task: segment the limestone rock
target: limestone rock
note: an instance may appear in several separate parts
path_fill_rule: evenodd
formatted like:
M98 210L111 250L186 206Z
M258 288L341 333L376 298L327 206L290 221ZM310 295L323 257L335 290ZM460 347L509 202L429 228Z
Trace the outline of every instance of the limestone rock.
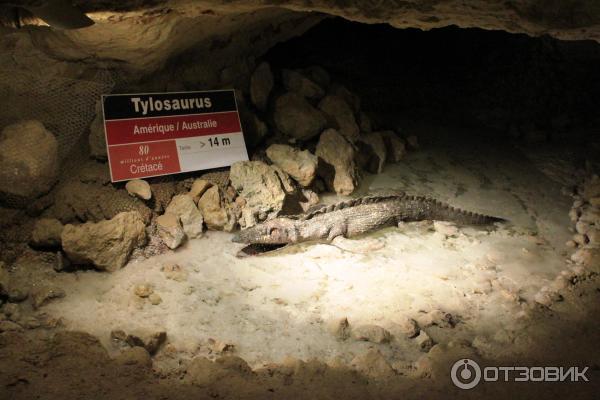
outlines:
M302 151L288 145L278 144L274 144L267 148L266 153L270 160L288 174L300 184L305 187L309 186L315 178L318 164L318 158L307 150Z
M395 331L399 333L408 338L414 338L420 333L420 329L417 323L414 319L409 318L405 318L400 320L394 324Z
M331 125L341 133L345 137L352 142L356 141L359 137L359 128L356 122L352 108L350 107L342 97L333 95L328 95L319 102L319 109L327 115Z
M53 248L60 247L61 243L61 236L64 226L59 220L51 218L44 218L36 221L32 232L31 241L31 246L42 248Z
M331 79L329 73L323 68L319 66L311 66L304 69L303 70L304 75L317 84L321 87L325 89L329 87L331 83Z
M130 366L143 367L148 368L152 366L152 361L150 355L146 349L142 347L138 346L123 349L115 358L115 360L118 364Z
M406 153L406 146L403 140L399 137L392 131L382 131L380 133L385 143L387 150L387 157L388 161L393 162L398 162L403 159Z
M151 188L147 181L140 179L135 179L127 182L126 187L127 192L132 196L138 197L143 200L150 200L152 196Z
M440 310L433 310L421 315L417 319L418 323L421 328L429 327L434 325L438 326L442 328L452 328L456 325L457 321L450 313L444 312Z
M226 355L213 362L204 357L198 357L194 358L188 367L185 379L188 383L198 386L207 386L217 381L228 377L235 376L242 377L251 374L252 370L244 360L236 356Z
M353 368L367 376L373 378L389 378L395 375L395 372L380 351L376 349L369 349L368 351L355 357L351 362Z
M64 227L61 238L64 251L70 260L76 264L91 263L98 269L112 271L119 269L125 265L134 249L145 244L146 240L145 225L143 220L138 212L124 212L117 214L113 219L95 223L90 222L80 225L73 225L69 224Z
M90 126L88 140L90 148L90 153L92 157L103 160L107 158L107 151L105 134L103 113L102 112L102 106L100 100L96 104L96 114Z
M347 195L353 192L356 186L357 182L355 159L355 151L351 144L346 141L346 139L335 130L329 128L321 136L317 145L316 154L319 158L318 174L324 179L329 189L334 191L339 194Z
M5 127L0 134L0 191L6 194L28 199L34 198L49 191L57 180L59 166L58 149L58 143L53 134L47 130L41 122L31 120L16 123Z
M314 108L305 98L293 92L289 92L276 99L274 113L274 121L278 130L284 134L293 138L301 140L306 140L318 135L325 128L327 121L322 112Z
M153 293L147 297L152 305L157 305L161 303L162 301L162 299L159 294L155 293Z
M134 294L139 297L144 298L146 298L150 296L150 295L154 293L153 287L149 284L139 284L134 287Z
M588 240L589 240L589 244L588 245L592 248L599 248L600 246L600 229L595 228L590 230L587 234Z
M329 93L336 96L341 97L351 108L354 114L357 115L360 113L361 102L359 97L344 86L339 84L333 84L330 88Z
M288 91L297 93L304 97L311 99L320 99L325 95L325 91L316 83L299 72L291 70L283 69L282 74L283 82L284 86Z
M214 186L210 188L203 194L198 203L198 207L201 211L204 217L204 220L208 228L214 230L222 230L226 228L230 219L225 207L224 203L221 197L219 186Z
M428 352L433 347L435 343L434 342L424 330L421 330L419 334L415 339L416 342L420 350L424 352Z
M179 217L172 213L168 212L156 218L156 224L157 232L160 238L170 249L174 249L180 246L183 242L185 238L185 233L180 223Z
M187 280L188 274L182 267L177 264L167 264L162 267L162 271L166 278L179 282L183 282L183 281Z
M327 329L336 339L340 340L344 340L348 339L351 335L351 331L349 322L348 322L347 318L341 318L330 321L327 325Z
M300 202L300 205L304 213L305 212L306 212L312 207L319 203L319 198L318 194L311 190L307 189L302 189L301 191L303 198Z
M355 340L364 341L368 341L374 343L388 343L391 339L391 334L387 330L380 326L376 325L362 325L352 329L352 336Z
M171 213L178 216L184 231L188 238L195 238L200 237L203 231L203 217L193 200L191 196L187 194L174 196L166 209L166 213Z
M143 331L135 331L128 334L125 340L127 344L133 347L137 346L142 347L146 349L150 355L154 355L159 349L166 341L167 337L167 333L164 331Z
M254 225L258 222L270 217L276 216L282 209L286 195L279 178L275 170L263 162L257 161L242 161L234 163L231 167L230 176L231 183L234 189L238 192L239 196L244 202L240 224L243 227L249 227Z
M268 63L262 62L256 69L252 75L250 81L250 94L252 102L259 110L264 111L267 107L269 96L273 87L274 83L273 75L270 67Z
M198 202L200 198L212 185L213 184L204 179L196 179L193 183L191 188L188 194L192 197L195 203L199 203Z
M367 133L360 137L359 142L360 144L358 158L363 160L362 163L367 171L378 174L382 172L386 159L387 149L382 136L377 132L373 132L371 133Z

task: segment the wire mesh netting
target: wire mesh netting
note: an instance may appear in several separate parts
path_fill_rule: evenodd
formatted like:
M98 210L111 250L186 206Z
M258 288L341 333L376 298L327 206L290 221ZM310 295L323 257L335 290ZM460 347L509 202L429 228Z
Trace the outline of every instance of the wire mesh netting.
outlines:
M56 141L58 167L63 164L67 156L75 154L85 157L85 151L74 151L75 148L89 132L89 126L96 113L95 106L101 95L112 91L115 81L111 72L106 70L99 70L91 79L72 79L60 77L49 77L16 70L0 70L0 98L2 102L0 109L0 129L21 121L34 120L41 122L54 137ZM43 158L39 157L44 144L39 142L39 135L20 135L14 134L12 140L0 140L0 160L7 166L0 176L0 201L5 207L22 207L28 198L17 190L10 190L22 180L34 176L47 167L49 154Z

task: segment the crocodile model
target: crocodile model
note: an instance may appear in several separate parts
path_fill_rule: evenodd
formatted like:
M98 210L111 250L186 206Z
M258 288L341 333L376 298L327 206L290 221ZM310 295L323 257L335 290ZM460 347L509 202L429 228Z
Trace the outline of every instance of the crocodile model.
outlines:
M281 245L320 240L330 241L339 236L348 238L405 222L428 220L440 220L453 222L466 225L484 225L503 221L503 219L460 210L433 199L400 193L386 196L373 196L358 198L331 205L321 207L309 213L272 219L241 231L231 240L235 242L259 245L266 249L269 245Z

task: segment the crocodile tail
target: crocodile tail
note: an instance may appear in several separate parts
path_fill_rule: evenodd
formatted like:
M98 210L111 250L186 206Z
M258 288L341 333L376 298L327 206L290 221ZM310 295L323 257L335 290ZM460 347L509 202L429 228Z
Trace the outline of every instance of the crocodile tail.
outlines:
M425 219L453 222L458 224L467 225L489 225L498 222L506 222L506 220L501 218L463 210L449 205L433 199L423 199L426 204L427 204L425 208L427 215Z

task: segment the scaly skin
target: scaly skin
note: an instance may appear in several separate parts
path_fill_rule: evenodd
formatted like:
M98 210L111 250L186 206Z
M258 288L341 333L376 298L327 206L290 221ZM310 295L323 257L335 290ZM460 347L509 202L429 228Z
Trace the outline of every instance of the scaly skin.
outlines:
M348 238L405 222L427 220L441 220L454 222L467 225L483 225L503 221L502 219L460 210L433 199L399 194L391 196L365 197L323 207L311 213L303 215L276 218L239 232L233 239L234 242L257 244L288 244L319 240L330 241L339 236Z

